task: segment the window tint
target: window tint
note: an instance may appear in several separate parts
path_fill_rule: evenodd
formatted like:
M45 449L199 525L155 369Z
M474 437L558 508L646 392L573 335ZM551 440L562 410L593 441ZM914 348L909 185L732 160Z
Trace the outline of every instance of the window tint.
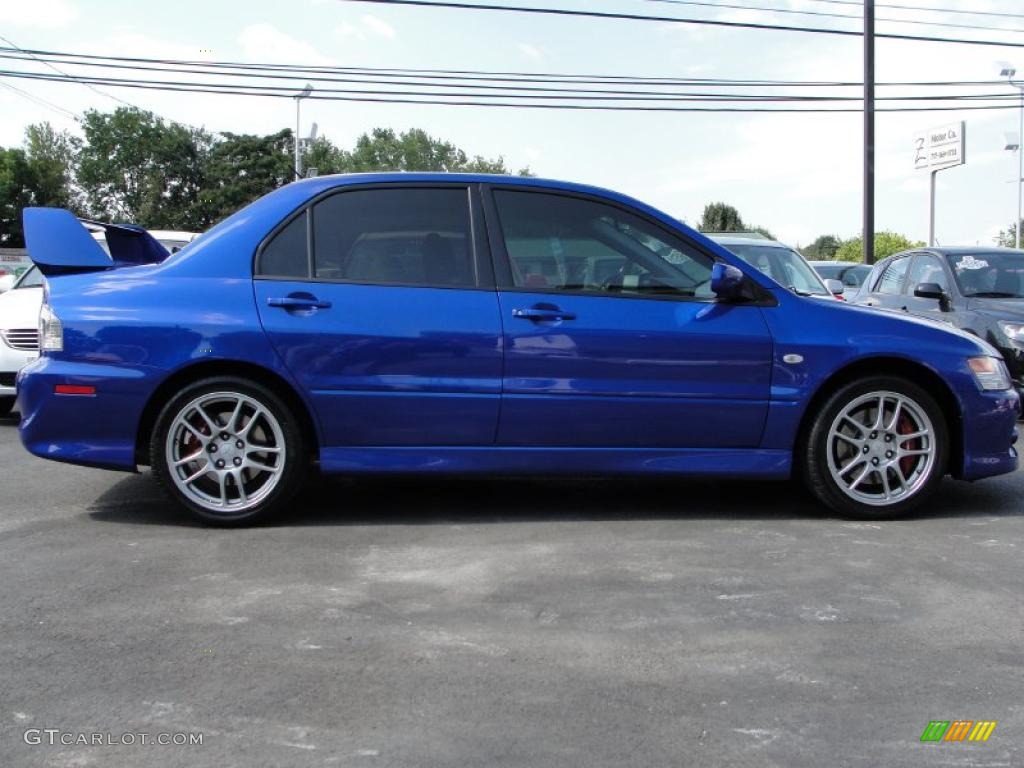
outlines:
M948 281L942 265L937 257L930 255L917 255L914 260L908 283L909 291L912 292L920 283L935 283L941 286L944 290L948 291Z
M542 290L602 291L646 295L662 294L711 297L710 276L713 260L640 218L614 207L586 200L543 193L497 190L494 194L510 264L514 286Z
M471 287L476 285L467 192L465 188L448 189L374 189L338 193L319 202L313 209L315 266L316 277L365 283Z
M308 278L309 272L307 233L307 213L303 212L278 233L274 237L263 250L260 257L259 270L261 275L269 276L299 278Z
M910 259L906 257L901 257L889 264L882 275L875 288L876 292L884 294L899 294L901 291L903 280L909 265Z

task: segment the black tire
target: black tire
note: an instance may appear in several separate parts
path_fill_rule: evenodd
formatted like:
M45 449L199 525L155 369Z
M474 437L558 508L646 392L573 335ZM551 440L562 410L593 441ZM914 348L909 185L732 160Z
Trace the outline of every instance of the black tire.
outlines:
M151 468L167 494L204 523L222 526L246 526L267 518L285 507L302 485L308 468L309 457L297 417L283 400L271 390L251 380L228 376L219 376L198 381L186 387L171 398L157 417L149 445ZM247 405L231 425L227 398L203 405L203 412L213 419L219 432L206 437L210 425L193 406L202 397L229 394L265 409L266 417L256 417L255 405ZM249 444L249 433L254 432L244 420L248 417L259 422L254 425L256 433L266 436L265 443L268 450L278 443L283 450L275 456L264 454L259 459L278 465L263 470L255 469L258 465L248 463L254 452L261 453ZM264 475L276 477L257 501L250 503L243 490L248 482L256 483ZM203 450L202 456L193 464L186 464L178 474L168 453L177 449L185 453ZM200 475L190 486L181 475L193 470L201 472L204 465L210 467L209 473ZM242 461L240 469L217 469L214 462ZM203 430L202 436L182 424L179 415ZM219 492L224 509L212 509L214 490ZM212 487L205 505L199 499L205 494L200 485ZM221 445L219 454L210 453L209 444ZM173 441L169 442L172 428L176 431ZM246 470L252 480L244 480ZM227 407L218 414L217 407ZM241 488L235 478L242 478Z
M809 489L820 502L842 515L857 519L890 519L902 516L924 503L935 493L945 474L949 457L949 429L945 415L933 397L919 385L905 378L894 376L873 376L849 383L832 394L812 417L813 421L798 466ZM830 442L830 430L842 412L860 399L874 393L893 393L909 400L930 423L933 438L904 442L899 425L890 430L859 432L846 420L842 428L865 444L857 448L843 440ZM875 498L871 504L850 494L856 492L865 495L873 488L875 494L885 494L891 482L910 474L914 481L906 487L907 495L887 501ZM883 442L887 437L913 449L930 450L930 464L927 456L898 458L885 469L886 455L881 452L893 444ZM850 484L865 471L869 473L862 493L857 486L850 491L845 490L833 474L834 467L842 478L841 465L850 467ZM885 408L890 407L896 412L894 400L883 405L886 422L890 419ZM900 406L907 409L905 419L911 419L914 412L911 406ZM841 461L835 451L847 452ZM869 461L875 462L875 468L868 468ZM855 455L860 463L852 462Z
M7 396L3 397L0 397L0 417L6 417L12 410L16 400L16 397Z

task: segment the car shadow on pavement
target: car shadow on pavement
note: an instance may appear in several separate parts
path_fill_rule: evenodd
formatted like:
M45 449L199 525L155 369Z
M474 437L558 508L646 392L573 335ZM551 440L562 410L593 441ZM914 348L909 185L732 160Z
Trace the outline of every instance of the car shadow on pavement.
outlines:
M483 524L540 521L583 521L685 519L824 519L835 516L816 503L798 483L724 479L706 480L623 477L410 477L312 478L290 506L290 511L267 521L266 526ZM163 495L149 472L121 479L90 505L89 516L103 522L181 526L201 525ZM988 516L1015 516L1024 514L1017 500L1019 491L1004 480L973 485L948 479L938 495L914 518L942 518Z

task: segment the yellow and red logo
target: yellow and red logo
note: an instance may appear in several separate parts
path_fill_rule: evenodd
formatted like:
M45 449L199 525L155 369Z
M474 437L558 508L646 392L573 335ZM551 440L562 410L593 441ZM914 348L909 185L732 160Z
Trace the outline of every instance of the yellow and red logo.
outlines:
M988 740L997 724L997 721L973 721L957 720L955 721L930 721L920 739L921 742L954 741L966 741L983 742Z

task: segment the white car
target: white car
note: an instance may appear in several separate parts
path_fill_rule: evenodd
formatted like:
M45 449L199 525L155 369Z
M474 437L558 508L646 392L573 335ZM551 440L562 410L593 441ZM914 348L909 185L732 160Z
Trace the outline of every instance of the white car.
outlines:
M37 267L33 266L18 279L10 290L0 294L0 416L6 416L15 404L15 377L20 368L38 356L38 319L42 301L42 276ZM199 236L191 232L155 230L148 232L172 254ZM102 230L92 234L106 251L106 243Z

